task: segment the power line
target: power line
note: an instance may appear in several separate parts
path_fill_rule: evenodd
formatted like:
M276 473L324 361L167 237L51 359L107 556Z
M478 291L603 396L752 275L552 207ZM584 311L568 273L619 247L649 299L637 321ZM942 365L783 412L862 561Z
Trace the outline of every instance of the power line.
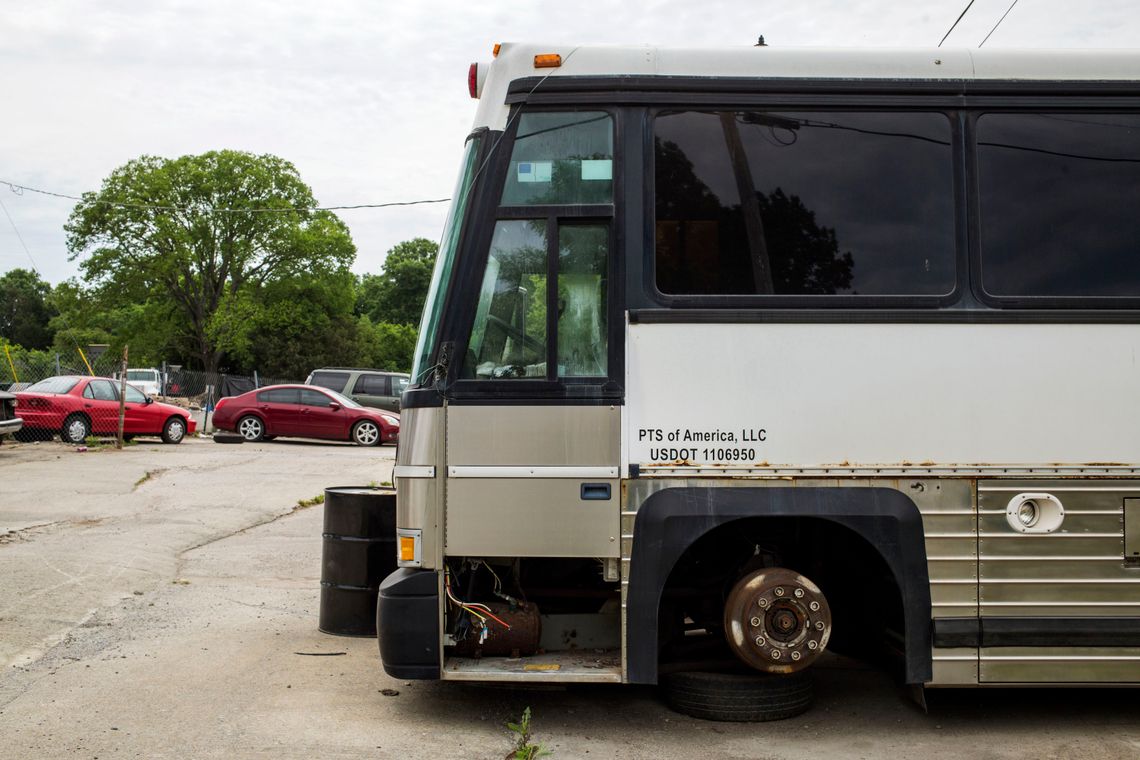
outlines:
M942 38L937 47L941 48L941 46L956 27L972 6L976 0L970 0L962 12Z
M1018 0L1013 0L1013 1L1006 11L978 46L980 49L1006 18L1015 5L1017 4Z
M276 213L349 210L384 208L449 202L451 198L443 198L370 204L362 204L331 206L308 208L291 206L280 208L216 208L212 211L231 213ZM58 198L82 202L82 197L37 188L6 180L0 179L0 185L7 185L12 192L20 194L25 191ZM163 211L182 211L199 210L186 207L127 203L95 199L94 203L122 208Z

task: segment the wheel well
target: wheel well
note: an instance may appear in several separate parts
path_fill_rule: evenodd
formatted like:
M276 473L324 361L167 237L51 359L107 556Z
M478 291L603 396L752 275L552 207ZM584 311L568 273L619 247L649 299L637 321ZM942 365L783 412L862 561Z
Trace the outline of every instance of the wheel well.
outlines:
M745 574L761 567L783 567L801 573L819 585L832 609L834 626L829 650L877 661L885 653L900 650L906 634L902 593L888 565L874 545L848 527L819 517L778 517L746 517L726 522L706 532L681 554L665 581L658 610L660 663L676 662L691 657L703 631L712 639L702 642L701 657L724 655L722 621L725 600L734 583Z
M89 429L93 431L93 421L88 413L80 411L75 411L67 414L64 418L61 427L65 427L70 419L77 417L86 420Z
M863 632L862 624L880 633L889 627L904 638L894 643L902 649L905 683L926 683L932 676L930 640L930 587L922 517L912 498L896 488L810 486L733 487L690 485L653 490L636 508L627 587L627 673L631 683L657 683L661 645L677 637L660 618L681 591L692 599L683 605L696 610L700 599L720 601L714 596L758 555L757 546L772 547L765 555L798 565L798 570L821 586L827 586L835 597L845 632ZM707 610L697 616L714 623L717 617ZM689 589L680 580L693 578L696 587Z

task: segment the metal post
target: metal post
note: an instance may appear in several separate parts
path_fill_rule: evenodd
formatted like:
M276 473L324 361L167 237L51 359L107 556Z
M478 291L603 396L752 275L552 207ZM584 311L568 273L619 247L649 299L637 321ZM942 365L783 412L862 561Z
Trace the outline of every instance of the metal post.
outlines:
M253 375L254 382L255 386L255 389L260 387L259 383L259 379L257 370L254 370Z
M125 412L125 396L126 380L128 364L128 346L124 345L120 372L119 407L116 448L119 449L123 448L124 434Z
M167 400L167 364L165 360L163 360L160 378L160 385L161 395L164 402Z

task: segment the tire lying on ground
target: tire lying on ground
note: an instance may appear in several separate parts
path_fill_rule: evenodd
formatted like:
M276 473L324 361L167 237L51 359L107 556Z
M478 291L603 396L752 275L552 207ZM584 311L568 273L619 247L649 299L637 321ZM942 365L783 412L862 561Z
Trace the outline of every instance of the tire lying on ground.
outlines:
M214 433L213 439L216 443L229 444L239 444L243 443L245 439L242 435L235 433L220 431Z
M792 717L804 713L810 706L815 692L810 671L801 671L785 675L736 672L685 672L669 674L662 679L666 698L670 707L680 713L707 720L747 722L773 721Z

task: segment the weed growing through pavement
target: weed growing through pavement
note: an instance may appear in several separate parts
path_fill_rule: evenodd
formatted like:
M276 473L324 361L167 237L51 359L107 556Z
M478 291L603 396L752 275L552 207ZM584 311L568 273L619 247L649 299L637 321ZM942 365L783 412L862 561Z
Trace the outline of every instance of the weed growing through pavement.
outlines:
M507 760L531 760L538 757L546 756L553 754L541 745L532 743L531 724L531 710L529 706L524 709L519 723L508 722L506 726L515 736L515 746L507 756Z
M324 503L325 499L324 493L323 492L309 499L302 499L297 501L297 508L305 508Z

